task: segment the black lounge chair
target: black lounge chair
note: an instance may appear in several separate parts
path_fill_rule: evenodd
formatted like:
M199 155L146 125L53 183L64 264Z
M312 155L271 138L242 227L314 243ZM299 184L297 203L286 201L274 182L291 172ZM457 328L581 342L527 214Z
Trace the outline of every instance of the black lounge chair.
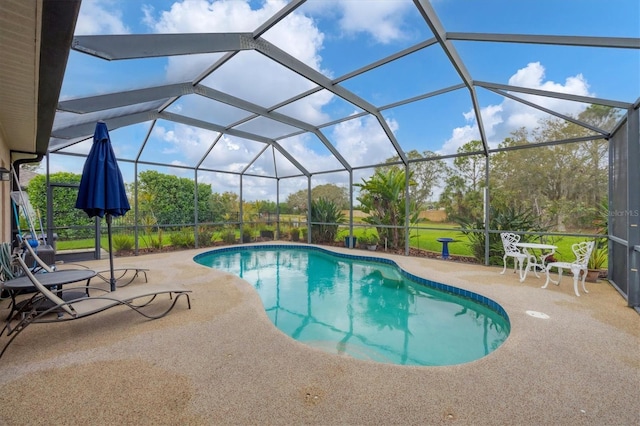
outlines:
M147 275L148 269L129 267L125 268L118 268L114 269L114 277L117 287L123 287L129 284L139 277L144 277L144 281L148 283ZM25 240L21 239L21 244L24 249L27 256L36 263L30 267L32 271L54 272L54 265L50 265L42 259L30 244ZM96 277L108 283L110 282L110 278L107 274L111 272L110 270L102 270L100 271L96 271ZM90 269L87 266L75 263L69 263L68 266L79 267L86 269Z
M37 291L20 309L16 309L6 320L6 324L0 333L0 337L6 333L9 339L0 353L0 359L9 346L18 335L31 324L75 320L96 314L117 306L126 306L147 318L152 319L162 318L172 310L181 296L186 296L188 308L191 308L189 295L190 291L179 285L171 285L141 284L120 288L113 292L101 288L86 285L71 288L59 286L54 292L41 283L25 262L21 256L16 256L16 260L22 268ZM153 302L159 295L168 295L172 301L166 309L159 313L151 314L144 312L144 308ZM89 290L100 293L89 296ZM65 293L73 295L65 298Z

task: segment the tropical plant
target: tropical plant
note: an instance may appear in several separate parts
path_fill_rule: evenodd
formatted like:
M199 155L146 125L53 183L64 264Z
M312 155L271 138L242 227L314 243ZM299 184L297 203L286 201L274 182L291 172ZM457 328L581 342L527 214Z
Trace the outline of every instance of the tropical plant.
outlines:
M163 231L162 229L158 229L157 234L157 239L152 236L150 236L149 243L148 247L156 249L161 249L164 247L163 238Z
M409 188L410 198L421 205L426 205L433 195L434 191L439 185L448 170L445 161L441 159L434 159L429 161L416 161L409 164L417 185L413 185ZM426 150L421 153L416 150L406 151L406 157L411 160L420 160L437 156L433 151ZM400 157L396 155L386 160L385 163L400 163ZM382 170L383 166L379 166L375 170Z
M323 198L311 202L311 220L312 224L311 228L312 236L312 240L317 243L328 243L334 241L337 233L339 224L344 223L345 219L341 209L333 202Z
M158 224L152 210L146 210L140 214L140 219L139 221L142 226L142 233L140 234L140 238L143 242L145 246L150 247L154 247L154 237L153 235L154 229L157 229L157 233L158 237L155 241L161 240L161 229L157 227Z
M233 244L236 242L236 238L235 231L231 229L227 229L223 231L221 236L224 243L229 244Z
M364 232L357 236L357 241L361 244L367 246L374 245L378 244L379 240L379 238L376 232L372 230L368 229L364 231Z
M191 228L186 227L170 235L171 244L176 247L191 248L195 246L195 237L193 232Z
M389 248L396 249L404 246L405 234L403 230L407 216L406 195L406 187L415 185L411 172L407 180L404 169L394 166L385 170L378 170L367 180L363 179L363 183L353 185L360 187L361 191L358 200L361 204L361 210L368 215L363 221L376 227L378 236L387 240ZM410 199L409 208L409 223L414 224L418 221L419 210L418 205Z
M595 244L588 262L588 269L599 270L603 268L606 263L608 258L607 251L606 247L598 247L597 242Z
M602 269L608 260L608 238L604 236L595 239L594 247L588 262L588 269ZM609 215L608 208L608 200L603 200L598 207L594 223L597 233L605 235L608 233L608 219Z
M246 226L244 226L242 230L242 242L247 243L245 242L250 242L253 236L253 233L250 227Z
M210 246L212 243L213 239L214 231L212 228L208 227L200 227L198 231L198 245L201 246Z
M502 208L491 208L489 213L490 217L489 224L489 229L496 231L524 231L541 232L545 230L539 223L539 217L530 209L510 207L504 207ZM456 222L460 225L462 233L467 236L473 255L478 261L483 262L485 257L485 245L486 241L484 229L484 222L478 219L474 220L465 218L456 218ZM502 264L502 257L504 253L502 242L500 237L500 233L493 232L489 234L489 264L494 265L498 265ZM524 235L523 242L527 239Z
M118 253L126 251L132 250L134 246L134 239L132 236L124 234L115 234L112 238L114 250Z

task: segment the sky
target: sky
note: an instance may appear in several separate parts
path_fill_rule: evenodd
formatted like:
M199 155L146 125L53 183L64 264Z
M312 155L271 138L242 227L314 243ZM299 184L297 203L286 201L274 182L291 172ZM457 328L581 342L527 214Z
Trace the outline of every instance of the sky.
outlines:
M410 0L309 0L262 37L332 80L432 37L431 31ZM636 50L454 41L454 46L473 80L513 85L634 103L640 95L640 51ZM446 31L640 38L640 3L636 0L603 1L599 0L435 0L431 3ZM206 168L238 172L246 169L250 160L263 153L248 169L249 173L264 176L299 176L297 168L270 148L263 152L264 144L224 135L211 150L218 133L159 119L143 147L151 121L111 131L111 139L126 182L133 183L135 158L152 164L139 164L138 171L151 169L193 179L194 171L185 168L199 163ZM288 3L282 0L83 0L75 35L211 32L252 32ZM195 80L220 54L212 54L115 61L106 61L71 51L60 100ZM450 155L466 142L480 139L468 89L461 89L410 104L383 110L382 115L403 150ZM436 45L339 83L369 103L378 108L458 84L462 81L442 50ZM269 108L316 85L253 51L242 51L201 82L206 86ZM396 153L377 120L367 115L320 129L351 166L358 167L380 163ZM534 128L548 114L485 90L477 89L483 123L490 146L494 147L520 127ZM304 134L278 140L296 129L263 118L241 124L238 129L274 137L311 173L342 169L342 165L314 135ZM321 92L275 111L317 126L363 111L326 91ZM227 126L247 116L247 112L195 95L187 95L166 110ZM245 178L242 183L243 200L275 199L275 179ZM212 184L214 192L238 191L239 178L232 174L204 172L198 174L198 182ZM528 97L544 106L574 116L587 105L546 98ZM82 160L74 156L52 155L50 170L81 173ZM314 174L313 185L331 183L348 186L347 172ZM308 187L306 178L280 179L280 202L287 194ZM88 153L91 139L67 147L60 152ZM106 119L119 113L114 111L87 115L84 119ZM67 113L57 116L54 129L75 118ZM371 168L354 172L354 183L370 175Z

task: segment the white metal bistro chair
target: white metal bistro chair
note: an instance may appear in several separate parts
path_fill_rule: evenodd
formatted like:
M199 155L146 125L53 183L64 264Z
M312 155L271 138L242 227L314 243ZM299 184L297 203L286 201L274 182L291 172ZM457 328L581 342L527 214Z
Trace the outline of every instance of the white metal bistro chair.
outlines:
M585 286L585 281L588 268L588 262L595 243L594 241L590 241L586 242L581 242L572 245L572 250L576 258L574 262L552 262L547 264L546 275L546 281L542 288L546 288L550 281L558 286L562 278L562 273L563 269L568 269L573 273L574 289L576 296L580 296L578 289L578 282L582 273L582 287L584 292L588 293ZM558 280L556 281L550 278L550 269L554 267L558 269Z
M502 241L505 254L504 254L503 258L504 268L500 274L504 274L506 270L507 266L507 258L511 256L514 260L514 272L519 271L522 276L522 268L524 261L527 257L527 255L521 252L519 248L515 245L519 242L521 237L517 234L504 232L500 234Z

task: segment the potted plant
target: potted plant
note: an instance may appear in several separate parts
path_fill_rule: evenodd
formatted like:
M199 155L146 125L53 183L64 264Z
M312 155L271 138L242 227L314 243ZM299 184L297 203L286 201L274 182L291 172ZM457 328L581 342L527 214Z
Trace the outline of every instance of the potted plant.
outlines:
M352 236L345 236L344 241L345 247L350 248L354 248L356 245L358 239L356 236L350 237Z
M588 262L587 268L588 268L586 279L586 281L591 282L597 282L603 267L607 261L607 250L605 246L596 242Z
M252 236L252 231L248 227L244 227L242 231L242 242L245 243L251 242Z
M300 232L299 228L294 227L290 229L289 233L292 241L299 241L300 233Z
M365 231L359 238L358 236L358 241L361 245L366 247L369 250L375 251L377 248L378 240L378 236L374 233L369 231Z
M262 238L274 240L274 231L273 229L269 227L266 227L260 230L260 237Z
M608 256L608 238L604 237L597 237L595 241L593 249L587 265L588 270L585 280L591 282L597 282L603 268L607 264ZM597 215L594 221L595 226L598 234L608 234L608 223L609 213L607 200L603 200L597 210Z

